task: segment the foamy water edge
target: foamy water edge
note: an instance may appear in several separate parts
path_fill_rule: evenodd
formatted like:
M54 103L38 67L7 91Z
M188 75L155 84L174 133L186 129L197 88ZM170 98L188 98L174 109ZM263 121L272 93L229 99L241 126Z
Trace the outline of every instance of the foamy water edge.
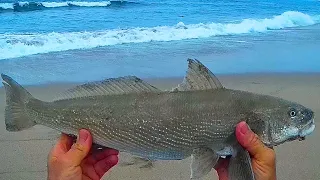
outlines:
M4 59L20 57L29 55L78 49L87 49L104 46L110 46L119 44L134 43L142 43L154 41L175 41L189 39L206 38L214 36L243 34L257 32L265 32L269 30L283 29L283 28L307 26L316 24L320 22L320 16L310 16L310 15L295 11L287 11L280 15L275 16L271 18L261 19L245 19L238 23L207 23L191 24L187 25L181 22L173 26L161 26L145 28L115 29L101 31L85 32L73 32L63 33L57 32L38 34L40 33L28 34L0 34L0 59Z

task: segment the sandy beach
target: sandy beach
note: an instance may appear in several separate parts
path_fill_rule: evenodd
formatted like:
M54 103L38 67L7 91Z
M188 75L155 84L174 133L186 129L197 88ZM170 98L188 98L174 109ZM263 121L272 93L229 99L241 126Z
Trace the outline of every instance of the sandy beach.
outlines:
M289 100L298 102L310 108L314 111L316 116L315 120L317 126L315 132L304 141L301 142L297 141L284 144L275 148L277 155L277 174L279 180L284 180L288 179L293 180L317 180L320 176L320 146L319 142L320 134L318 130L319 122L317 117L320 112L320 74L292 74L255 74L218 76L223 85L227 88L243 90L276 96ZM36 126L31 129L20 132L9 132L5 131L4 118L5 96L4 89L0 87L0 179L11 180L41 180L46 179L46 159L49 151L59 134L58 132L46 127L40 126ZM104 179L115 180L131 180L135 179L144 180L159 180L164 179L185 180L189 178L190 172L189 166L190 158L180 161L166 161L156 162L153 169L143 169L133 166L123 167L117 166L107 173ZM74 85L70 84L53 84L49 85L30 86L26 87L34 97L49 101L60 92ZM166 79L147 79L151 84L161 89L170 89L180 83L183 78L168 78ZM213 170L205 179L216 179L216 175ZM125 158L125 156L120 156L120 159Z

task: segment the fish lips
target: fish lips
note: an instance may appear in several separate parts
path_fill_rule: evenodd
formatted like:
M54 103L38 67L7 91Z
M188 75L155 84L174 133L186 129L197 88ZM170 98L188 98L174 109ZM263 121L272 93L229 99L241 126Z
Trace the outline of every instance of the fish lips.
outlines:
M312 120L309 124L302 128L299 132L299 134L297 138L299 141L302 141L306 139L306 136L310 135L313 131L314 131L315 127L314 119L312 119Z

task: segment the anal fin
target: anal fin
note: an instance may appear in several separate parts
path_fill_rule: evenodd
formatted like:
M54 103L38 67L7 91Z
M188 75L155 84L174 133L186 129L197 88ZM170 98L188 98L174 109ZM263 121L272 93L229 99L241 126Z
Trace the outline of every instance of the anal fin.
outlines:
M131 158L133 160L127 161L129 160L121 161L119 164L119 166L124 166L122 167L129 166L138 166L140 168L149 169L153 167L154 165L154 161L153 161L149 159L139 157L135 157L135 156Z

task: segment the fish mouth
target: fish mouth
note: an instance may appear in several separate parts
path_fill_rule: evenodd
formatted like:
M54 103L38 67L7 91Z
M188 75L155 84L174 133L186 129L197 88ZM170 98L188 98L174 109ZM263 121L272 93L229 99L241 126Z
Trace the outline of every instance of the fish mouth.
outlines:
M314 119L312 119L312 121L301 129L299 132L298 136L298 140L301 141L305 140L307 138L305 137L309 135L314 131L315 127Z

